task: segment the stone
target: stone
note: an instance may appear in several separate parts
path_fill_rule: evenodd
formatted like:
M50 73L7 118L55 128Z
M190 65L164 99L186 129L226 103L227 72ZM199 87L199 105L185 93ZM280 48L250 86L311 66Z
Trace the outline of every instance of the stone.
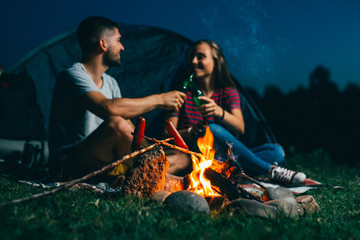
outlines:
M167 197L172 193L168 191L160 191L155 193L151 196L150 200L156 202L163 203Z
M122 188L123 194L131 195L135 195L139 197L151 197L155 193L164 189L165 183L165 176L167 171L169 167L169 163L161 146L156 146L150 150L134 158L134 162L133 167L128 170L125 174L125 178L124 183Z
M297 203L294 197L292 196L290 197L286 197L268 201L263 204L268 205L270 205L275 207L278 209L278 213L289 218L294 219L298 218L299 215L298 210Z
M320 211L320 207L315 200L313 196L309 195L304 195L296 198L297 205L300 216L309 215L315 213L319 213Z
M228 203L228 201L225 197L221 196L217 196L215 197L207 197L205 198L208 203L211 212L217 212L224 208Z
M257 217L269 219L275 219L278 214L278 209L275 207L270 205L264 204L260 202L255 200L245 199L240 198L232 201L224 208L220 211L220 214L227 214L230 216L234 216L239 215Z
M269 187L264 191L263 195L262 200L266 202L267 201L283 198L291 197L295 199L294 195L291 190L288 189L283 187L271 188L273 187Z
M208 204L206 200L201 196L198 194L189 191L183 190L184 191L179 191L171 194L165 199L164 204L166 206L174 210L182 211L195 212L199 212L203 213L208 214L210 213L210 209Z

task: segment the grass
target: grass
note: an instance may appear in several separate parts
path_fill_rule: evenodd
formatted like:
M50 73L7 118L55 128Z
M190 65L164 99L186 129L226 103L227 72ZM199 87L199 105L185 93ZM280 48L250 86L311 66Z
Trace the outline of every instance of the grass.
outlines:
M291 149L288 160L289 167L305 171L309 177L327 184L325 186L306 193L314 196L321 208L321 213L303 217L296 220L285 218L270 220L240 216L231 217L214 213L209 215L180 212L172 212L157 203L150 202L146 199L141 199L132 197L108 196L88 190L80 190L76 191L66 190L43 198L5 207L0 209L0 233L1 239L187 239L332 239L360 239L360 183L359 168L333 164L325 152L319 150L309 154L300 154ZM3 202L37 193L43 190L16 181L16 176L8 172L4 167L0 167L0 202ZM339 185L343 188L333 188Z

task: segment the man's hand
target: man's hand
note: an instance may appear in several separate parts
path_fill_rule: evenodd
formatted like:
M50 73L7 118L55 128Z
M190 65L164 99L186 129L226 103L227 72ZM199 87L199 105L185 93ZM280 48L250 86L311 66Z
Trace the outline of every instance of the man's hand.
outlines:
M169 110L179 111L186 98L186 94L182 92L176 91L173 91L169 92L160 94L160 96L162 99L162 106L160 106L164 109Z

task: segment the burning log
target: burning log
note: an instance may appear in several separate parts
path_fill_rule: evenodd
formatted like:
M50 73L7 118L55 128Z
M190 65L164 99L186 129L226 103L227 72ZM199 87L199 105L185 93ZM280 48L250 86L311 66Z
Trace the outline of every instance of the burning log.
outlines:
M213 143L213 136L208 126L207 125L204 137L198 139L198 146L202 153L202 154L190 151L186 149L166 143L162 144L191 155L193 162L193 172L184 178L184 189L188 189L189 191L193 191L205 197L213 196L223 196L231 201L240 198L244 198L263 202L227 178L236 167L228 161L224 164L219 162L213 167L218 167L218 171L211 169L215 162L214 158L215 152L212 147ZM241 174L248 179L255 181L242 172ZM155 139L148 139L157 142L159 141ZM206 179L210 180L210 184L208 184ZM205 175L205 179L203 178L203 174ZM199 183L202 185L199 188ZM215 192L211 191L215 189Z
M125 175L125 179L122 190L124 194L132 194L140 197L143 196L150 197L156 192L163 190L165 186L165 175L169 167L169 163L161 146L157 146L152 149L138 156L134 160L134 164L132 168L127 171Z
M266 189L266 187L258 181L254 179L247 175L241 167L239 163L232 159L228 159L223 163L218 162L215 166L217 165L219 166L220 164L220 172L217 168L219 168L219 167L214 167L213 170L214 170L229 178L232 182L240 183L244 180L248 180L256 184L261 187L261 188Z
M258 199L254 196L236 184L232 183L229 179L213 170L211 168L207 168L205 171L205 175L210 181L212 185L218 189L221 194L231 201L240 198L244 198L248 199L255 200L262 202L262 201Z
M212 186L215 191L226 198L231 201L240 198L244 198L261 202L263 202L241 187L234 183L233 183L226 177L210 168L207 168L204 173L206 178L210 180ZM184 179L184 184L186 189L189 185L189 181L190 177L186 176Z

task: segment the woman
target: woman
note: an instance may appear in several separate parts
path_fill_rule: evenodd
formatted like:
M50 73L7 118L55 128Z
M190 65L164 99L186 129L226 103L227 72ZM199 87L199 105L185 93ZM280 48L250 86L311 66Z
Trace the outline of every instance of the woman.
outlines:
M250 150L235 137L239 134L244 134L245 130L245 126L240 105L240 97L238 92L235 87L228 69L223 55L218 45L212 41L208 40L198 40L189 51L188 68L189 72L193 74L193 78L198 88L203 92L204 96L198 98L204 103L199 107L194 102L191 90L186 92L186 100L180 111L169 117L169 119L179 131L186 140L193 136L197 136L203 128L204 124L208 125L214 136L214 145L216 152L216 158L222 160L226 155L227 150L231 144L232 153L237 157L237 160L248 173L255 174L268 175L272 181L284 184L300 184L304 181L306 177L304 173L292 171L276 165L284 162L284 153L282 147L276 144L267 144Z

